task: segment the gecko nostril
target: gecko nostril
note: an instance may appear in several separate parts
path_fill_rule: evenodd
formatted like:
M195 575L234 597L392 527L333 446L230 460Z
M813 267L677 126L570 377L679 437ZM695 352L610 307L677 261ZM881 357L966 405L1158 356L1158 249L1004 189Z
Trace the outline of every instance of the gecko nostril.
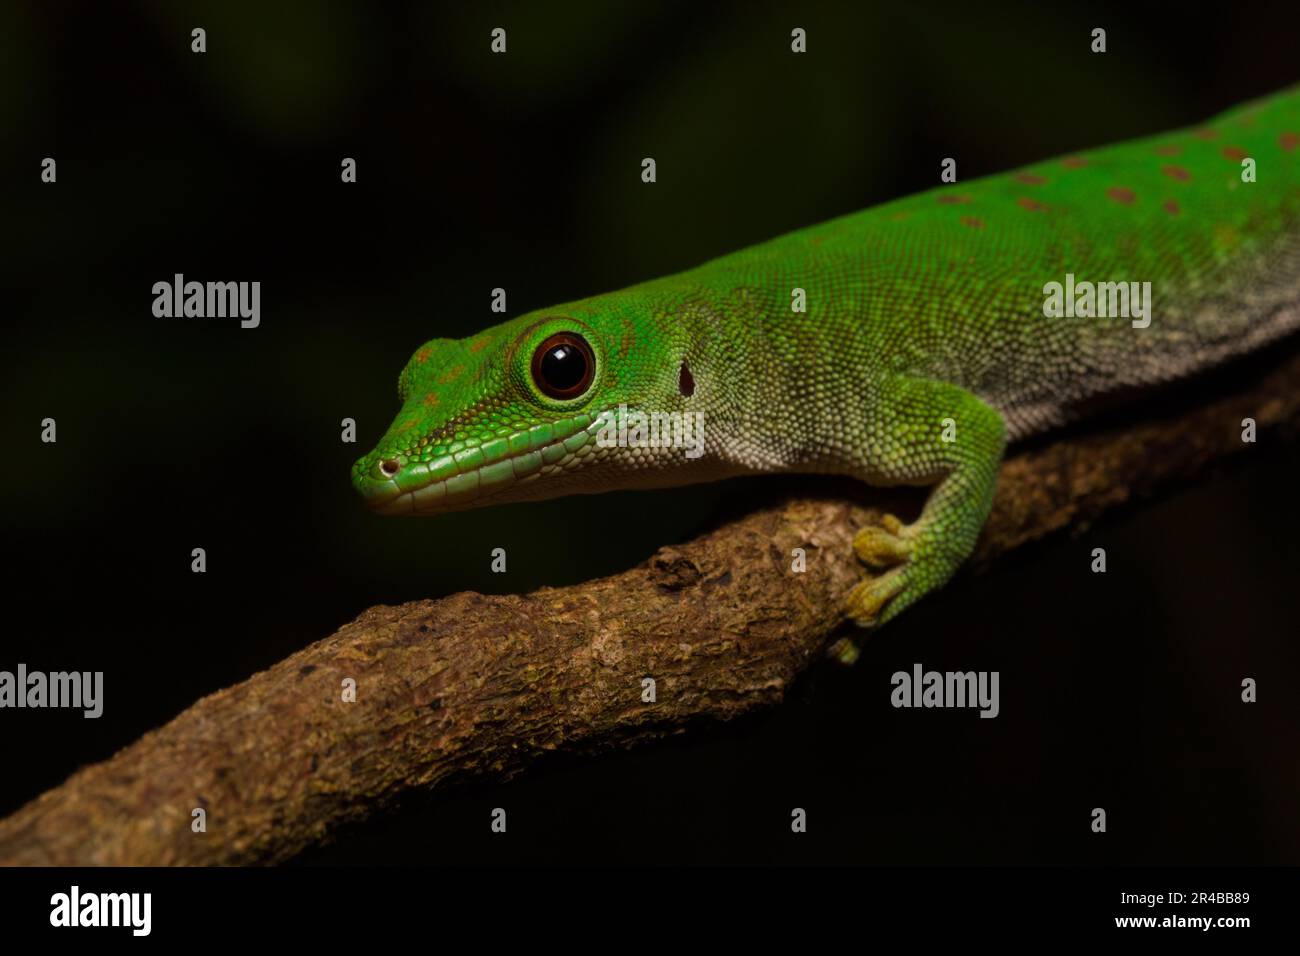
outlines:
M380 464L381 471L387 476L392 477L400 470L400 463L395 459L385 459Z

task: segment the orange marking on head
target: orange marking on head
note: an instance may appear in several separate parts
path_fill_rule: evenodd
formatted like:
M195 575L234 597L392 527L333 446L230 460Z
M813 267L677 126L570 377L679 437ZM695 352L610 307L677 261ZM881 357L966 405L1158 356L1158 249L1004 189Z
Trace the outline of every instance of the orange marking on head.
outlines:
M1181 181L1186 181L1190 179L1190 173L1184 167L1170 165L1166 165L1161 168L1162 173L1171 178Z
M473 339L469 346L470 353L478 353L488 346L492 340L492 336L485 335L480 337Z
M889 218L892 221L901 221L907 219L911 213L905 212L897 212L892 214Z
M422 404L429 408L436 407L439 403L439 399L437 393L428 393L422 400Z
M1174 156L1179 155L1182 151L1182 147L1175 144L1166 144L1155 148L1155 154L1163 156Z
M413 416L402 421L395 431L400 432L404 432L416 426L417 421Z
M984 228L984 221L976 217L966 216L960 219L962 224L972 228L980 229Z
M430 357L431 351L427 346L423 346L415 352L414 359L419 364L425 364Z
M1041 185L1046 183L1047 179L1038 175L1023 173L1015 175L1014 179L1018 182L1029 185Z
M1126 187L1116 187L1110 187L1107 191L1107 196L1114 201L1127 205L1135 202L1136 196L1133 190Z
M457 364L446 371L438 380L438 384L446 384L452 382L464 372L464 365Z
M1084 157L1066 157L1061 160L1061 165L1070 168L1082 168L1088 166L1088 160Z
M1162 208L1171 215L1178 215L1180 211L1179 205L1175 200L1169 199L1162 204Z
M945 194L938 197L938 202L945 204L966 204L971 201L971 197L966 194Z
M1245 158L1247 154L1245 150L1238 146L1224 146L1221 151L1223 156L1230 160L1239 161Z
M1218 132L1211 128L1202 128L1193 132L1192 135L1199 139L1208 141L1217 138Z
M1017 204L1023 208L1030 211L1046 211L1049 207L1043 203L1028 197L1021 197L1017 199Z
M1294 151L1300 144L1300 134L1288 131L1281 134L1279 138L1279 144L1284 151Z

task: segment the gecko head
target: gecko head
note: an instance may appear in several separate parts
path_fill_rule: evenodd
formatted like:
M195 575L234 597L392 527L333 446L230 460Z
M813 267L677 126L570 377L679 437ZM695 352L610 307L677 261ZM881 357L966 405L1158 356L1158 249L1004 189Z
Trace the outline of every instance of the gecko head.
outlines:
M617 315L590 310L583 315L546 313L528 315L463 340L437 339L420 346L400 375L398 389L403 407L375 449L353 465L353 484L372 508L385 514L424 514L460 510L489 503L550 497L593 488L579 487L601 471L595 465L626 449L604 447L596 440L611 411L653 394L661 374L654 361L639 361L632 355L632 326ZM659 354L649 347L644 355Z

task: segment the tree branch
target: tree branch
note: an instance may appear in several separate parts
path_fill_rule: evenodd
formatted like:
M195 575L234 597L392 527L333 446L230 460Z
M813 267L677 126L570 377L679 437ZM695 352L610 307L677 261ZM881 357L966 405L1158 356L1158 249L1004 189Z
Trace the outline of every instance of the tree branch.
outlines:
M103 763L88 766L0 823L0 863L54 865L248 864L284 861L350 822L365 820L409 791L440 787L473 774L508 779L544 752L622 746L678 731L695 718L727 719L776 702L842 624L841 599L862 574L849 547L853 531L879 514L850 500L796 498L764 508L613 577L519 596L454 595L441 600L373 607L339 631L236 686L214 693ZM1250 416L1259 423L1261 444L1294 435L1300 427L1300 355L1291 350L1237 369L1230 380L1182 390L1181 397L1129 404L1143 416L1018 452L1002 468L994 510L974 558L977 566L1056 529L1085 524L1107 509L1199 471L1211 461L1259 446L1242 444L1241 420ZM790 573L793 548L807 549L807 572ZM207 833L191 833L191 812L206 807ZM341 681L356 679L357 703L341 702ZM657 703L642 703L644 677L655 679Z

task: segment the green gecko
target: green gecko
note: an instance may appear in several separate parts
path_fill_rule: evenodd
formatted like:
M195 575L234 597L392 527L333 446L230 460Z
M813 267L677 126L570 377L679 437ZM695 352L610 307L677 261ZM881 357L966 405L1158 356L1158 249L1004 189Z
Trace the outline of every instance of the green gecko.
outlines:
M463 340L435 339L420 347L399 377L400 412L376 448L353 466L354 485L374 509L386 513L435 513L500 503L627 488L655 488L768 472L845 473L872 485L933 486L919 518L908 525L891 516L857 532L853 544L860 560L878 573L852 588L845 612L861 626L879 625L946 582L971 552L988 512L1006 445L1082 417L1103 397L1128 394L1214 366L1284 335L1300 325L1300 86L1232 110L1201 126L1034 164L1010 173L948 185L785 235L674 276L528 313ZM703 414L703 454L597 441L609 418L636 413ZM1116 285L1135 292L1127 317Z

